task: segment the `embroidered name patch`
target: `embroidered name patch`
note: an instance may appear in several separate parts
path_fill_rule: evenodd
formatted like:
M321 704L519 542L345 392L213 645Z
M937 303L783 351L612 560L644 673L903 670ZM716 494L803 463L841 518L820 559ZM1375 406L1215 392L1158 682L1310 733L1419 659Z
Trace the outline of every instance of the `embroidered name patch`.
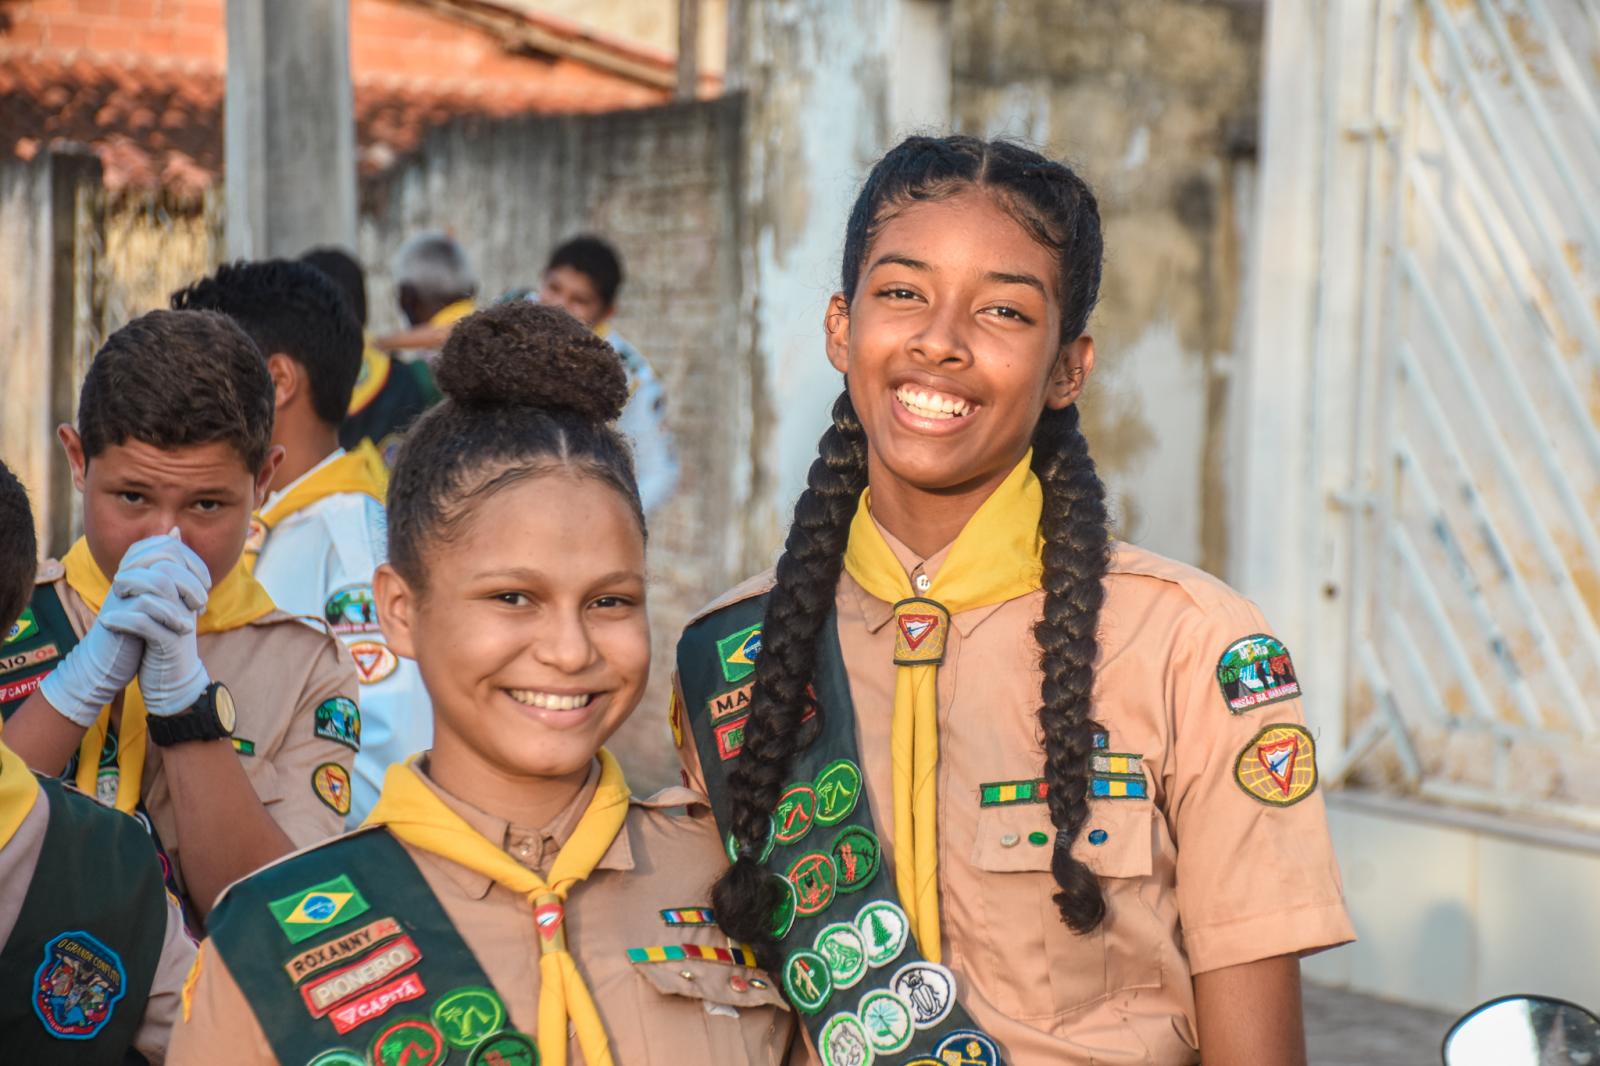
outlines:
M1264 803L1275 806L1290 806L1311 794L1317 783L1314 742L1309 732L1298 724L1279 723L1266 726L1246 746L1237 759L1235 770L1236 781L1247 794Z
M312 1017L319 1018L328 1014L333 1008L354 996L370 991L400 973L416 965L422 959L422 954L410 937L403 935L382 945L353 963L307 982L299 991Z
M15 681L0 682L0 703L7 703L25 698L33 693L50 671L46 670Z
M370 583L347 586L335 592L325 604L324 618L333 632L343 634L380 632L375 602Z
M360 683L364 685L377 684L391 676L398 667L398 657L386 644L373 640L364 640L351 643L348 648L357 668Z
M712 697L707 703L708 716L711 722L718 723L747 710L754 685L752 681L737 688Z
M314 731L316 736L336 742L356 751L360 750L361 714L355 702L341 695L325 701L314 711Z
M279 900L268 902L269 911L291 943L298 943L318 933L364 913L370 908L368 903L347 875L340 876Z
M1217 666L1217 676L1222 694L1233 714L1242 714L1256 708L1300 696L1301 692L1289 653L1282 643L1268 634L1256 634L1236 641L1225 650Z
M899 665L935 665L942 663L946 649L949 620L949 613L942 604L930 599L915 597L897 602L894 607L897 628L894 662Z
M401 927L394 917L385 917L336 939L315 946L290 959L283 968L296 985L305 978L352 957L377 943L400 933Z
M43 961L35 973L33 985L33 1010L48 1033L57 1039L88 1040L96 1036L110 1020L116 1005L125 995L126 971L117 953L93 936L82 931L60 933L45 944Z
M351 785L349 772L340 764L330 762L321 764L313 771L312 782L315 793L322 802L341 816L348 815L351 807Z
M61 655L55 643L47 643L27 650L10 654L0 654L0 674L7 674L52 661Z
M627 957L632 964L640 964L691 959L741 965L752 968L757 965L753 952L742 945L727 948L698 944L679 944L633 948L627 949Z
M720 639L716 645L722 671L727 682L734 683L741 681L752 673L761 650L761 623L757 624Z
M670 926L710 926L716 924L712 909L706 908L680 908L678 909L664 909L659 912L664 924Z

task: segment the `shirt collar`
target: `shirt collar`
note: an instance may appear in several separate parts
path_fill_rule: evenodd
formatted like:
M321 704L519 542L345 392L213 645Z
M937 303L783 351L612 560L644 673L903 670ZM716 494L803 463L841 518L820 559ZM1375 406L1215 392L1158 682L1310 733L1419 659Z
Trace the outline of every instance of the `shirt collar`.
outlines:
M955 542L947 544L930 556L923 558L889 531L873 516L873 523L905 571L916 595L926 595ZM876 633L894 618L893 605L876 599L845 573L853 600L868 631ZM952 624L965 638L1002 605L993 604L953 615Z
M600 772L598 761L593 761L583 785L570 803L543 827L536 829L518 826L466 802L441 788L428 774L426 759L420 759L416 764L421 780L455 813L484 838L504 850L518 863L543 874L547 873L561 847L570 839L598 787ZM494 883L492 878L452 862L441 860L441 865L468 897L483 899ZM597 870L632 870L635 866L626 822L596 866Z
M266 512L289 492L316 474L321 470L346 454L346 450L341 447L331 452L327 456L283 488L270 493L260 511Z

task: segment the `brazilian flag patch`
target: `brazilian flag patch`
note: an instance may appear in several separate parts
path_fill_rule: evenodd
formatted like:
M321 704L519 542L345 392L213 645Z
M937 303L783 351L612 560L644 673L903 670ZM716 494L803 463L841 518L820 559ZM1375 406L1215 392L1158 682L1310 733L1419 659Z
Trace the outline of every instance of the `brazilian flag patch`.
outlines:
M761 624L757 623L747 628L718 640L716 645L724 678L730 683L736 683L753 673L761 650Z
M370 906L347 875L340 876L279 900L269 902L268 907L277 923L291 943L298 943L368 911Z

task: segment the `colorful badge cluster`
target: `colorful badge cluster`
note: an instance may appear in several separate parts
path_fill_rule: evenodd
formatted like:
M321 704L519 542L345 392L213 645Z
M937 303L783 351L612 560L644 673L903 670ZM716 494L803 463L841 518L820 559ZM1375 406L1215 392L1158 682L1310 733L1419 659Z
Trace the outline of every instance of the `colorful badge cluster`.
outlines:
M508 1011L498 994L487 986L463 986L436 996L429 1009L422 970L423 952L394 916L370 917L371 907L350 876L342 875L267 904L274 921L297 952L283 963L286 975L299 993L311 1019L325 1019L342 1038L373 1023L365 1053L346 1047L329 1048L312 1059L308 1066L432 1066L450 1059L474 1066L538 1066L538 1054L532 1037L508 1027ZM333 935L303 948L302 942L331 931ZM362 915L368 919L354 928L345 924ZM409 1003L408 1013L395 1015L396 1008Z

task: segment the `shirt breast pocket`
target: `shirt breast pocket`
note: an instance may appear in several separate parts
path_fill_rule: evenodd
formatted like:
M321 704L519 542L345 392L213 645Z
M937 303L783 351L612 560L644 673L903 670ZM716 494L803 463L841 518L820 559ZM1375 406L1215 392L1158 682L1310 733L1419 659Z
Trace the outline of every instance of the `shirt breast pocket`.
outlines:
M783 1042L772 1039L773 1030L786 1031L791 1024L787 1003L770 977L756 969L698 959L676 960L633 964L633 968L646 986L645 997L653 1002L672 1004L671 1015L680 1020L672 1026L671 1038L652 1048L651 1066L680 1066L684 1061L778 1063ZM700 1053L690 1055L698 1041ZM697 1027L702 1036L696 1041Z
M1097 876L1106 906L1103 923L1086 935L1067 927L1053 898L1058 888L1051 869L1056 833L1044 803L985 808L980 812L973 861L982 883L977 902L985 932L980 944L990 954L978 968L989 976L982 993L1004 1013L1049 1029L1049 1024L1107 997L1131 989L1161 985L1161 924L1142 894L1152 888L1155 806L1148 800L1091 800L1089 817L1072 852Z

